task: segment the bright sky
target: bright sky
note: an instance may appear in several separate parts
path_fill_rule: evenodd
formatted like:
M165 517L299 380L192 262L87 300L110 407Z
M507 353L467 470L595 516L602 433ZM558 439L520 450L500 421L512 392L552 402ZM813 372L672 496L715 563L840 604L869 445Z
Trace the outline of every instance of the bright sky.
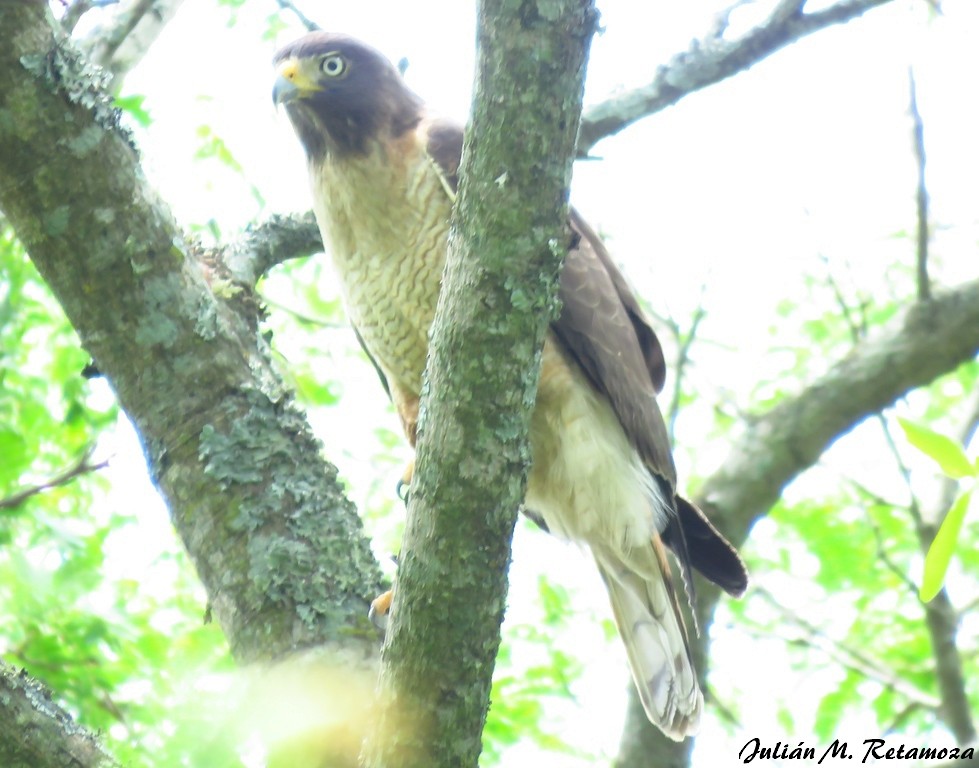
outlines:
M929 21L926 3L899 1L843 28L825 30L726 83L709 89L595 147L602 161L577 164L572 201L608 238L614 255L658 312L688 318L705 284L710 313L702 334L731 350L713 356L717 369L697 368L692 385L704 394L747 391L759 377L776 371L762 356L771 346L776 303L783 298L806 302L801 274L821 275L820 254L827 256L835 273L872 292L891 262L913 263L911 241L892 237L913 227L914 166L908 112L908 66L914 65L925 126L933 220L944 227L935 232L936 277L948 284L976 274L979 196L979 114L973 92L979 65L979 5L971 0L945 0L945 15ZM272 110L270 59L276 47L302 32L298 24L272 41L259 42L276 3L251 0L228 27L229 11L206 0L188 3L126 83L125 92L145 94L154 123L139 135L146 170L184 225L215 219L228 237L258 217L310 207L304 160L286 119ZM363 37L395 59L408 58L408 82L433 105L463 121L469 108L475 20L471 2L347 1L300 4L322 25ZM574 624L573 645L588 662L577 705L564 705L555 717L576 744L612 756L617 748L627 674L619 647L605 644L595 618L607 616L606 601L581 554L539 536L520 535L516 542L510 621L532 621L537 568L572 586L583 611ZM812 701L824 681L777 671L787 661L779 642L746 641L727 628L723 608L715 625L712 685L729 697L752 696L745 713L746 733L729 740L708 714L694 765L731 765L747 737L796 740L777 727L777 700ZM599 2L605 31L594 42L585 101L594 102L621 87L639 84L708 27L711 15L723 2ZM314 420L331 457L341 457L354 500L362 502L377 470L371 463L372 437L352 442L349 415L377 409L383 401L369 368L342 372L345 403ZM724 458L727 446L706 441L710 414L693 410L679 423L680 437L698 447L678 454L681 475L704 477ZM213 162L209 168L194 160L203 124L224 140L266 202L263 210L239 175ZM123 442L112 473L128 494L151 495L148 483L138 488L122 479L141 473L141 458ZM518 749L509 765L570 766L575 762ZM870 721L848 723L856 739L874 735ZM852 461L866 461L859 448L840 447ZM162 508L150 527L169 526Z

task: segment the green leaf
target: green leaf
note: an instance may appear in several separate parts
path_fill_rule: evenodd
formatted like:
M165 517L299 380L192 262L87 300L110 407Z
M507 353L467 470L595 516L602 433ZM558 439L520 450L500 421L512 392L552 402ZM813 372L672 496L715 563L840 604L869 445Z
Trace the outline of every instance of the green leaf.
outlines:
M953 553L955 549L964 518L971 499L971 490L960 495L949 510L936 535L925 558L922 581L919 591L919 597L924 603L932 600L942 588L947 570Z
M975 476L975 469L967 457L962 447L954 440L930 429L901 418L898 420L907 437L908 441L919 450L934 460L948 477L958 479Z
M853 672L849 672L837 689L832 691L822 698L817 709L814 728L817 735L824 740L829 740L832 735L838 728L840 723L847 712L847 708L859 704L858 687L862 677Z
M0 467L0 496L6 486L14 482L29 462L27 455L28 447L21 434L9 428L0 428L0 456L4 457Z
M126 96L117 96L114 100L115 106L130 115L137 123L143 127L148 127L152 122L152 118L149 112L144 108L143 104L146 98L145 95L134 94Z

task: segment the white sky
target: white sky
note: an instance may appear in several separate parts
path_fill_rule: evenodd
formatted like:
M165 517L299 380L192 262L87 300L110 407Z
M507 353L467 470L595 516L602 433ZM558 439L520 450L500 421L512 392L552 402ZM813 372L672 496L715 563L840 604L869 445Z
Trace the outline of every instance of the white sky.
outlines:
M950 283L978 273L979 120L974 84L979 70L979 2L945 0L945 15L928 23L925 3L896 2L844 27L823 31L726 83L711 88L595 147L602 161L577 164L572 199L608 237L613 253L656 309L685 319L696 305L703 284L710 313L702 333L730 349L694 371L694 386L705 391L746 392L762 373L775 373L764 355L772 344L775 305L782 297L805 303L801 274L822 274L818 254L867 293L883 289L884 267L896 261L913 262L913 243L892 236L913 226L914 171L906 69L914 64L928 151L928 178L935 224L936 278ZM184 225L216 219L227 236L267 213L307 210L309 199L303 157L286 119L272 110L270 59L276 47L302 32L298 25L274 41L259 41L276 3L251 0L228 27L229 12L209 0L189 1L144 61L127 79L125 92L143 94L155 122L138 136L146 170ZM409 83L434 106L462 120L468 111L475 34L472 4L453 0L302 3L323 26L360 35L395 59L409 58ZM572 644L588 662L577 705L564 705L557 719L575 743L607 756L616 753L627 675L620 650L603 642L596 618L607 616L603 595L582 554L539 536L520 536L516 541L510 620L532 621L537 568L543 563L552 578L572 584L583 612L574 625ZM711 683L729 697L749 696L744 733L730 740L708 714L694 765L730 766L746 738L797 741L777 727L776 701L816 702L826 677L790 675L781 642L746 641L727 628L723 608L715 625ZM594 102L618 88L643 83L658 66L706 29L718 2L599 2L605 30L594 42L585 101ZM383 398L368 368L341 372L346 398L342 406L313 419L331 457L340 457L355 500L362 503L375 476L372 436L352 442L349 415L379 409ZM699 450L679 453L680 474L705 476L724 458L727 446L708 443L709 413L693 411L680 422L681 441L691 435ZM234 172L193 160L205 124L226 142L266 201L264 210ZM152 496L148 483L136 488L129 479L143 472L135 446L121 442L112 472L130 498ZM519 749L507 765L570 766L574 761ZM875 736L872 716L848 723L840 738ZM162 506L144 515L153 538L169 525ZM859 446L841 447L853 461L869 461ZM812 718L799 713L800 740Z

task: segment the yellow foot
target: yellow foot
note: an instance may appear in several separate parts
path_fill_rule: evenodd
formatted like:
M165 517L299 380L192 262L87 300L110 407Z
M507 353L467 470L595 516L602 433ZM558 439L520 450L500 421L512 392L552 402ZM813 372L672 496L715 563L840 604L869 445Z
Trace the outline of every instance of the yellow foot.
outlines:
M370 607L368 617L373 624L380 629L386 629L388 617L393 599L393 590L388 590L373 600Z

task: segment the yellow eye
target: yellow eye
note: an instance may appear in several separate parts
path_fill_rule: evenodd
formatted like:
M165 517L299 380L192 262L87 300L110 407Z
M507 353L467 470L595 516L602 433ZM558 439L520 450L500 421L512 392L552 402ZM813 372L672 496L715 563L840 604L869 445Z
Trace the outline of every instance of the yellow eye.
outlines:
M324 57L320 64L321 71L328 76L333 77L337 77L341 75L346 71L347 63L343 56L337 53L332 53Z

